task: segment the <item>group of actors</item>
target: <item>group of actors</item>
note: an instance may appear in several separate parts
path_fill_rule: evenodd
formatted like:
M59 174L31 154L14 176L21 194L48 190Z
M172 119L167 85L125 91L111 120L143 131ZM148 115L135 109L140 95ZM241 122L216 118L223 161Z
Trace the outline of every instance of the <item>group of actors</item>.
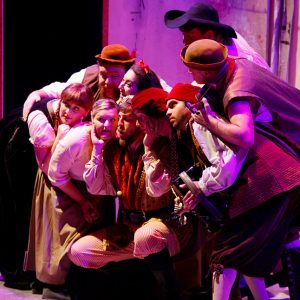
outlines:
M171 87L143 61L137 61L123 44L106 45L96 57L96 63L72 75L67 82L55 82L31 93L24 104L23 117L27 124L38 167L34 186L28 244L24 265L25 271L34 270L38 282L43 286L43 299L69 299L70 295L64 289L71 267L82 269L105 270L107 265L133 259L142 260L153 276L155 287L150 294L142 295L146 299L196 299L195 295L184 291L174 268L175 261L196 253L204 253L203 271L211 282L205 299L221 300L241 298L236 281L243 276L255 300L268 300L265 279L287 260L291 272L288 284L291 299L299 299L300 269L299 213L300 209L300 104L300 91L274 75L267 64L232 27L221 23L216 9L205 3L196 3L188 11L170 10L165 15L165 25L170 28L178 28L183 34L184 47L181 51L181 60L191 75L191 83L178 83ZM217 219L206 203L211 204L222 217ZM110 299L93 294L87 299ZM81 299L78 295L71 295L72 299ZM188 182L182 178L182 173L188 177Z

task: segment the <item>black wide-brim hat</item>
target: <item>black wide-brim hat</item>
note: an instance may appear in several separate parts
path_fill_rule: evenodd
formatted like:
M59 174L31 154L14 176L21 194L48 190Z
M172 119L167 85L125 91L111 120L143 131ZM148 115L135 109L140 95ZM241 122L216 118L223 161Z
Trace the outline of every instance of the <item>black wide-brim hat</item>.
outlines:
M177 28L181 27L185 25L189 22L198 26L204 25L205 26L209 26L218 30L228 37L237 38L235 30L230 26L219 22L219 16L217 10L213 7L207 4L201 3L197 3L192 6L188 11L174 10L167 11L164 17L165 25L170 28Z

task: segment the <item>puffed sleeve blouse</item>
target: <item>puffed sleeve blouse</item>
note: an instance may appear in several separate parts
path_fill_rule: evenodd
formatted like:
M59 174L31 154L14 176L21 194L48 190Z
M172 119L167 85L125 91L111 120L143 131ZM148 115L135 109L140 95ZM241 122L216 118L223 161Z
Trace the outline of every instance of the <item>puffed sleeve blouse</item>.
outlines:
M51 157L48 173L48 177L53 185L58 187L65 184L72 179L83 181L83 175L85 167L85 164L89 161L91 156L92 146L90 135L90 123L79 123L70 129L67 134L62 137L59 141Z

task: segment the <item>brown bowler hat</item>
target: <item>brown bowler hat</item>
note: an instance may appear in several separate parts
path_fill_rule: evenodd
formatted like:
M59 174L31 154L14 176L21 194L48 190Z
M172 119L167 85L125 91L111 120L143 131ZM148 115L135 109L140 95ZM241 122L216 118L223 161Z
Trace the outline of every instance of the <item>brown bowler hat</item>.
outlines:
M221 67L225 64L227 60L228 52L227 48L222 44L210 39L202 39L194 42L189 45L184 47L181 52L181 58L184 64L189 67L194 69L203 70L213 70Z
M106 46L102 49L101 53L95 56L100 63L120 64L127 65L133 64L135 61L135 57L132 56L129 52L128 48L123 45L119 44L111 44Z

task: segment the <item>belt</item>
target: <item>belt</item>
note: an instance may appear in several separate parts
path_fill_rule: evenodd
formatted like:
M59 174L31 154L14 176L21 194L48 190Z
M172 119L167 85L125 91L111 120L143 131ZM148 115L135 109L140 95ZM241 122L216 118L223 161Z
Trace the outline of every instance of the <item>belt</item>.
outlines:
M122 209L122 212L121 212L123 219L124 219L134 224L141 224L151 218L160 216L164 214L173 212L174 208L173 206L169 207L151 211L128 210Z

